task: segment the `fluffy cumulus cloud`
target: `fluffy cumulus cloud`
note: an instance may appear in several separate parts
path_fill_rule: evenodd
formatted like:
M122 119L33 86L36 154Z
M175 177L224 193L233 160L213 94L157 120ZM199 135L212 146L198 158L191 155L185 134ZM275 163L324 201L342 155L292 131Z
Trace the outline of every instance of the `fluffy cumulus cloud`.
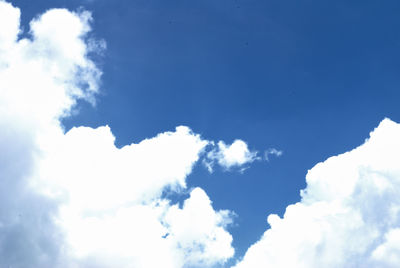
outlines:
M193 188L181 207L162 196L165 191L187 192L185 179L210 143L186 127L179 127L174 131L162 133L152 138L120 148L114 145L114 137L108 126L96 128L78 127L65 132L59 120L68 116L79 98L94 103L101 73L88 55L104 47L103 43L88 39L87 35L90 30L91 14L85 11L73 12L63 9L51 9L30 22L29 38L20 38L20 10L9 3L0 0L0 148L0 263L0 267L28 268L33 267L172 267L205 267L224 262L233 255L232 238L226 228L231 222L232 212L225 210L215 211L206 193L200 188Z
M207 156L203 163L211 173L213 171L213 167L216 163L226 170L229 170L233 168L240 168L240 170L244 170L246 168L245 165L253 162L260 159L257 155L257 151L251 151L248 147L247 143L241 140L236 140L230 145L225 144L225 142L221 141L218 142L217 147L207 153Z
M17 39L20 32L20 11L4 1L0 1L0 146L1 153L0 162L0 267L54 267L55 260L63 255L62 249L59 245L63 239L63 234L54 220L58 211L58 200L52 200L30 189L31 179L41 153L40 144L54 133L62 131L57 118L67 115L78 97L89 99L96 90L100 72L86 56L89 51L82 39L89 29L90 13L71 13L64 10L54 10L39 17L31 22L31 39ZM63 37L58 29L62 25L69 25L70 29Z
M263 235L260 240L249 248L242 261L235 266L236 268L259 267L391 267L398 267L400 258L400 125L386 118L370 135L369 139L361 146L351 151L338 156L332 157L311 169L306 176L307 186L301 193L301 202L288 206L282 219L276 215L269 215L268 220L270 227Z

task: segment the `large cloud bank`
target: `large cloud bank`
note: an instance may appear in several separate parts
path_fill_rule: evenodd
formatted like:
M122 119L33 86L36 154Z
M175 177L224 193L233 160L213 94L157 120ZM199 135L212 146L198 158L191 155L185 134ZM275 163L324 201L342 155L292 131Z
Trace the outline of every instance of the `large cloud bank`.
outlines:
M317 165L309 171L306 178L308 186L301 193L301 202L288 206L282 219L276 215L270 215L267 220L271 228L267 230L259 241L249 248L243 260L235 266L236 268L273 267L351 267L399 267L400 259L400 125L386 118L370 135L369 139L361 146L347 153L330 158L324 162Z
M0 267L163 267L207 267L224 262L235 254L231 244L232 238L226 228L231 222L231 212L227 210L215 211L206 193L200 188L186 190L186 178L191 172L193 166L205 152L206 147L212 143L203 139L186 127L178 127L175 131L162 133L152 138L120 148L115 147L113 134L107 126L96 128L82 127L74 128L65 133L59 120L68 116L79 98L94 102L101 74L88 55L99 52L103 44L88 39L91 17L89 12L71 12L64 9L52 9L37 17L30 24L29 38L20 39L20 10L6 2L0 1L0 233ZM165 191L190 194L181 207L162 197Z

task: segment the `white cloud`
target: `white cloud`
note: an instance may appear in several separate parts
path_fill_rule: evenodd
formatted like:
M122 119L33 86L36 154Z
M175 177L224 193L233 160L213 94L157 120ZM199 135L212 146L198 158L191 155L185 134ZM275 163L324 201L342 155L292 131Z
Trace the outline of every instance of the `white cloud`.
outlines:
M283 151L275 149L276 148L271 148L265 151L265 160L268 161L269 161L270 154L271 155L275 155L273 156L279 157L283 155Z
M132 202L149 202L160 196L164 188L168 186L177 189L186 187L185 178L191 172L193 164L198 160L200 154L208 142L201 139L199 135L194 134L186 127L178 127L175 132L168 132L160 134L156 137L144 140L138 144L133 144L117 149L114 144L115 139L108 126L95 129L87 127L72 128L69 132L53 138L45 157L41 161L39 174L36 176L42 180L41 185L42 190L44 182L49 186L47 190L53 193L52 187L56 188L62 186L65 191L75 196L70 198L80 206L85 202L85 209L110 208ZM91 192L90 198L86 197L88 192ZM92 189L95 184L97 189Z
M87 13L74 13L58 10L47 12L32 22L32 38L18 40L20 11L4 1L0 1L0 143L1 156L0 161L0 267L56 267L57 259L61 259L63 254L61 244L64 236L53 219L57 216L58 203L31 190L27 185L32 182L31 176L37 165L41 150L39 143L54 132L61 131L57 118L67 115L77 98L89 98L97 89L97 80L101 73L86 56L87 50L82 37L89 28L86 24L89 17ZM59 54L60 50L54 43L44 41L43 23L48 24L49 30L58 28L61 24L75 26L75 32L69 35L70 39L64 41L64 51L68 50L75 57L65 57ZM57 24L53 20L52 12L57 13Z
M71 254L75 260L86 261L91 259L102 260L96 267L104 267L113 266L124 258L123 267L181 267L187 263L213 264L226 261L234 252L231 246L232 238L225 228L230 221L229 213L225 211L214 211L206 194L200 189L194 189L182 209L170 204L168 200L161 198L162 191L168 188L177 191L186 187L185 180L204 148L208 143L185 127L178 127L175 132L167 132L150 139L118 149L114 144L114 138L108 127L93 128L81 127L72 129L64 135L60 135L50 147L51 151L46 152L46 157L41 160L37 176L38 190L54 198L61 199L66 193L68 201L61 205L60 224L65 231ZM153 257L157 252L158 258Z
M259 241L249 248L243 260L235 266L236 268L255 267L397 267L400 254L399 232L400 224L400 167L398 163L400 156L400 125L389 120L385 119L371 134L369 139L361 146L347 153L330 158L311 169L306 176L307 186L301 193L302 198L301 202L288 206L283 218L276 215L271 215L267 218L271 228L267 230Z
M185 202L183 208L171 204L166 200L158 199L150 203L132 203L128 205L118 207L112 210L89 212L78 214L75 208L68 207L63 216L63 223L68 232L68 238L74 262L86 267L82 264L96 262L96 267L114 267L118 265L125 267L181 267L192 264L207 267L226 260L232 256L234 252L231 246L232 237L225 229L226 225L230 223L230 214L226 211L214 211L208 198L202 189L197 188L192 191L190 196Z
M241 140L236 140L230 145L226 145L223 141L219 141L216 148L207 153L207 158L203 162L210 172L214 171L213 170L213 166L217 163L221 166L227 170L235 167L242 168L242 171L244 165L254 162L255 160L259 160L259 158L256 151L250 151L247 144Z
M234 250L230 245L232 241L232 237L224 229L232 220L230 211L226 210L220 211L216 214L211 205L211 201L203 190L199 188L195 188L191 193L190 198L186 200L182 209L176 205L171 207L166 216L165 221L170 231L168 239L184 250L185 263L192 265L199 265L202 267L208 267L218 262L221 257L227 259L233 256Z
M153 138L120 148L115 147L113 134L107 126L94 129L87 127L73 128L65 134L60 122L61 118L68 116L79 98L94 102L101 73L87 56L92 50L104 47L103 43L87 39L91 18L88 12L75 13L62 9L52 9L34 19L30 24L31 39L18 39L20 10L10 4L0 0L0 91L0 186L0 267L67 267L168 267L175 268L190 265L210 266L224 262L233 255L232 238L225 228L231 221L231 213L224 210L215 212L204 190L195 187L181 209L162 196L163 191L174 191L178 193L186 187L186 178L209 143L186 127L178 127L175 131L162 133Z

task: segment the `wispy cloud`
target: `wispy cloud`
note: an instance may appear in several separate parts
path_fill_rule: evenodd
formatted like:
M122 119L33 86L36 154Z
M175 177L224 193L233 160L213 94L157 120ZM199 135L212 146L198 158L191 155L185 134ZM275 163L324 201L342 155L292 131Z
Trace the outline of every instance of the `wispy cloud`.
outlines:
M266 150L264 154L265 160L268 161L270 160L270 156L274 156L279 157L283 155L283 151L275 149L276 148L270 148Z

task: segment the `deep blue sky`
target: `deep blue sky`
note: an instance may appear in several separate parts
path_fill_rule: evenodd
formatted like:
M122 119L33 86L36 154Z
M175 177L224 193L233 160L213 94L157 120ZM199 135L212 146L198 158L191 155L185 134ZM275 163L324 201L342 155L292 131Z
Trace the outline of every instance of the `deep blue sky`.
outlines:
M282 214L287 205L299 200L299 190L305 187L305 177L307 170L328 157L349 150L362 143L372 129L385 117L400 122L400 53L400 1L327 1L203 0L199 1L125 0L36 0L13 0L14 4L22 9L22 19L25 30L33 16L51 7L65 7L75 10L80 6L93 12L93 37L105 39L108 47L103 57L97 59L104 72L102 90L95 108L82 102L79 115L65 121L66 128L76 125L100 126L108 123L116 136L118 145L129 144L174 128L178 125L187 125L206 139L232 141L236 138L244 139L252 149L262 150L273 147L284 151L284 155L269 162L257 162L243 173L225 173L220 170L211 175L200 165L188 179L190 186L201 186L206 190L217 209L231 209L237 213L236 224L231 230L239 257L267 228L266 216L271 213Z

